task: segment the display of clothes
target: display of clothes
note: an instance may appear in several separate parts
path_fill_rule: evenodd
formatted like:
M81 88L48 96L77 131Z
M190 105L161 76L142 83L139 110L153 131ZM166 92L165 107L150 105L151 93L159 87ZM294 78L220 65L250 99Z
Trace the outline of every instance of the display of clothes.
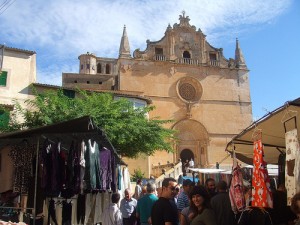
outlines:
M42 134L37 133L33 136L29 135L30 139L19 142L13 137L10 143L14 143L5 147L7 154L2 154L2 160L4 159L10 163L10 168L6 167L11 173L10 180L1 174L1 181L14 180L7 185L1 184L2 187L8 187L21 196L17 201L16 205L11 208L23 208L16 210L12 210L12 212L18 212L17 217L29 224L33 221L37 224L48 224L63 225L84 224L86 220L93 223L100 223L103 209L110 200L111 192L120 191L115 189L126 186L118 182L125 182L121 173L123 168L119 171L116 162L120 163L119 157L102 130L99 134L100 129L90 129L91 121L90 119L88 130L84 129L84 132L64 133L60 136L58 129L56 133L49 134L49 139ZM40 145L36 146L29 143L33 141ZM22 204L23 196L27 201ZM96 201L90 201L91 198Z
M261 139L257 139L259 140L254 141L253 146L254 151L253 156L253 167L252 188L252 201L251 205L254 207L266 207L273 208L272 191L271 193L270 184L270 180L268 174L267 168L267 164L264 160L264 154L263 147Z
M44 190L47 197L57 197L59 196L69 198L77 194L85 192L102 191L110 190L115 192L117 187L117 168L115 164L115 157L112 151L105 147L99 148L99 144L95 141L90 139L81 141L72 141L70 148L68 150L62 149L60 141L56 143L47 139L43 144L40 155L40 163L42 170L42 179L41 186Z
M297 128L295 128L285 133L286 149L286 156L285 177L285 184L287 191L287 204L291 206L291 200L294 195L298 192L300 191L300 174L299 170L300 166L300 152L299 143L298 139Z

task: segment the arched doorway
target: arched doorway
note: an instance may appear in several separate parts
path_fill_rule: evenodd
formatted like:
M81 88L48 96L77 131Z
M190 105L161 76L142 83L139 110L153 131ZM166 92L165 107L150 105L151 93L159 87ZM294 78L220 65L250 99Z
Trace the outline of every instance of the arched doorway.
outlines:
M191 157L194 161L194 153L189 149L183 149L180 154L180 158L182 162L182 163L186 162L186 160L190 161Z
M173 156L177 157L173 160L176 160L176 158L180 158L183 164L187 158L189 161L192 157L196 167L201 168L207 165L207 146L209 142L208 132L204 126L198 121L191 119L185 119L176 123L173 128L178 131L178 138L179 140L176 145L177 153Z

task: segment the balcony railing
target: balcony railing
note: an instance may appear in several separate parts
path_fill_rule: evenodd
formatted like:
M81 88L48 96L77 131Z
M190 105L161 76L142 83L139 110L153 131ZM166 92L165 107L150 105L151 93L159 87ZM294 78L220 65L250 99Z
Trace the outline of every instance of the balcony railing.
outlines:
M175 61L176 63L181 64L198 65L200 65L200 63L198 59L184 58L177 58ZM154 55L153 59L156 61L167 61L167 59L165 55L164 55L156 54L158 55ZM210 66L217 67L221 66L220 65L220 61L218 60L211 60L208 62Z
M220 61L216 60L210 60L210 65L213 66L217 67L220 66Z
M197 65L199 64L199 60L195 59L185 58L179 58L175 60L176 63L183 64Z
M159 61L166 61L166 56L158 54L156 55L154 55L154 60Z

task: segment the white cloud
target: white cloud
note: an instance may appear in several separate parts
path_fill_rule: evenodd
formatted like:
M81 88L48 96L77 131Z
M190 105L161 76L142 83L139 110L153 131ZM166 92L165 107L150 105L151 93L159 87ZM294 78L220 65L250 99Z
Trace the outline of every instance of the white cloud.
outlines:
M146 45L146 40L156 41L162 38L169 22L171 26L178 21L179 14L184 10L191 19L190 23L203 31L207 36L208 40L214 43L220 42L220 37L234 38L247 30L248 33L257 26L272 22L290 6L292 0L213 0L195 0L191 1L181 0L131 0L127 1L117 0L89 0L85 1L73 0L52 0L46 1L33 0L29 1L17 1L0 16L0 36L9 46L33 50L40 49L37 56L45 60L39 65L38 79L44 83L58 81L54 77L59 75L59 81L62 72L78 72L78 61L73 65L63 64L68 59L76 59L78 55L88 51L104 57L117 57L123 26L126 25L132 52L136 48L144 49ZM68 68L73 71L63 71Z

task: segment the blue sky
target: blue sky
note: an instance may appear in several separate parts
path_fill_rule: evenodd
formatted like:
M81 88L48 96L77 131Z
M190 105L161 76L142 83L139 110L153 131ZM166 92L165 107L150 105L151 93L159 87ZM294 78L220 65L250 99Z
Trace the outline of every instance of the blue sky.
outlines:
M132 52L137 48L144 50L146 46L146 40L156 41L162 38L168 25L177 23L182 10L186 10L186 15L190 17L190 23L203 31L207 36L207 41L215 47L224 49L225 58L234 58L236 36L238 38L250 73L251 98L253 106L253 117L257 119L288 101L299 97L300 71L300 1L294 0L196 0L191 1L181 0L85 0L51 0L47 1L35 0L28 1L14 0L0 0L0 44L37 52L37 81L43 83L61 85L61 73L66 72L78 72L79 66L78 56L88 51L102 57L117 57L124 23L127 27L127 32ZM7 1L12 4L6 9L1 7Z

